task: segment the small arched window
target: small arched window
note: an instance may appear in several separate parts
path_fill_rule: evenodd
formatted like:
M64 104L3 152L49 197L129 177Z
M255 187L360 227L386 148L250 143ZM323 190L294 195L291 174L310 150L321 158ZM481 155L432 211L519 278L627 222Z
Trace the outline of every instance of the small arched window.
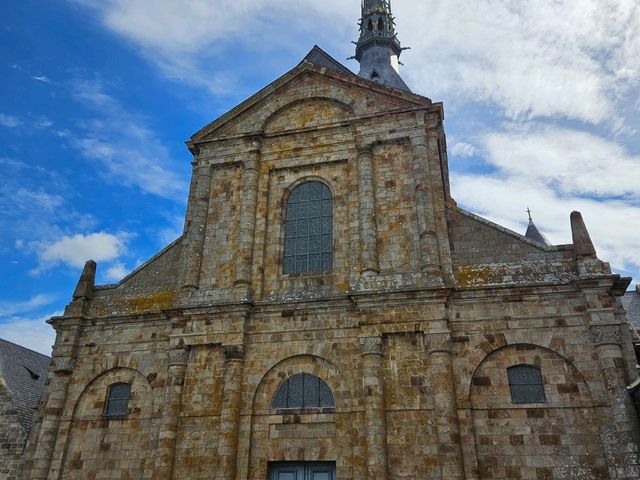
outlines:
M316 376L304 373L295 375L286 380L278 389L272 401L272 409L297 409L320 408L335 408L335 400L330 388L323 380Z
M507 369L512 402L515 404L540 403L546 403L543 380L541 373L540 368L530 365L517 365Z
M367 27L369 32L373 31L373 24L372 20L369 20L368 23Z
M120 417L127 416L128 412L128 405L131 395L131 384L125 383L119 383L109 386L104 413L104 417Z
M330 189L323 183L316 181L308 181L295 188L289 197L286 208L284 262L284 274L305 273L318 273L331 272L332 268L333 242L333 214L332 195Z
M379 18L378 23L378 29L379 31L383 31L384 29L384 22L382 18Z

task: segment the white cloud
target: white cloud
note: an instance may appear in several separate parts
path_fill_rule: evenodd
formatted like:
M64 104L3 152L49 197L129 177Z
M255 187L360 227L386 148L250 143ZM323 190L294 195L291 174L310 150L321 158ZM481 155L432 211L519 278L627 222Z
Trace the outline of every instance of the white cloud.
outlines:
M46 129L54 125L53 122L46 117L44 116L37 116L39 117L35 118L33 124L34 128L39 129Z
M118 281L122 280L125 276L129 274L129 271L124 264L120 262L117 262L107 269L106 274L107 278L114 281Z
M103 175L112 181L125 186L134 186L146 192L182 202L187 192L187 182L176 173L178 166L152 130L145 126L145 120L125 109L117 100L105 93L99 81L81 81L74 84L74 97L88 108L95 111L97 117L82 126L82 131L78 135L69 138L71 145L78 149L85 158L96 161L102 168Z
M621 146L596 135L572 129L543 125L533 125L487 134L484 140L488 153L488 160L505 174L516 177L536 179L550 185L555 185L559 191L578 195L603 196L628 196L640 200L640 156L631 155Z
M39 317L34 318L22 316L12 316L4 318L0 317L0 337L9 341L44 354L50 356L52 351L52 347L55 341L55 330L45 322L52 317L62 315L62 312L53 312L53 313Z
M41 76L32 76L31 78L34 80L44 83L51 84L52 82L48 77L44 75L39 75Z
M28 313L50 304L54 301L54 297L47 294L39 294L26 301L14 302L0 301L0 318L11 315Z
M413 50L406 54L407 67L403 72L420 92L440 98L483 102L497 105L511 118L561 116L597 123L607 120L619 99L640 82L640 11L635 0L546 0L538 2L440 0L396 0L393 5L398 22L399 37ZM169 77L188 83L207 84L214 93L234 87L233 76L225 62L232 48L246 47L256 58L266 56L265 51L282 52L297 50L302 42L316 42L345 54L351 48L348 42L357 36L358 3L338 0L283 2L272 0L219 0L213 8L209 0L69 0L96 10L105 26L130 41ZM238 70L238 62L231 62L233 69Z
M52 243L38 243L38 255L40 263L35 273L51 268L62 263L74 267L83 267L87 260L95 260L96 262L116 260L120 255L125 254L127 235L122 233L115 235L104 232L85 235L79 234L72 236L66 236Z
M0 125L9 128L15 128L19 127L23 125L23 122L19 119L17 117L1 113L0 114Z
M464 142L455 142L450 148L449 146L449 151L452 155L462 157L473 157L476 153L476 147L470 143Z
M548 0L536 2L514 2L506 0L487 0L472 2L464 0L437 1L429 0L423 2L397 1L394 7L401 24L401 38L413 48L405 61L411 66L404 71L421 92L442 98L497 104L507 116L524 118L562 116L595 123L607 120L621 95L639 83L640 55L636 55L640 41L640 11L635 0Z
M128 40L168 78L192 85L203 86L215 95L232 93L238 89L237 75L226 64L233 64L237 71L238 63L229 58L244 48L257 52L282 52L297 50L301 38L310 37L309 48L322 37L338 46L337 37L344 39L353 35L359 8L356 2L344 2L340 0L330 0L320 3L309 0L286 2L271 0L218 0L214 7L209 0L191 0L187 2L180 0L68 0L74 3L95 9L106 27ZM261 63L256 56L250 64L254 66Z

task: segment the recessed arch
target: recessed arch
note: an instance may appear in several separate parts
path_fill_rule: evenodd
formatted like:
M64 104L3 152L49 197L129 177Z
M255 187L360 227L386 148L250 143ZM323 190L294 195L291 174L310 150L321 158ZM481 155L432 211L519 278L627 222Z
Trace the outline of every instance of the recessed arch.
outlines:
M568 375L576 382L580 384L586 395L590 398L591 394L588 383L580 371L567 359L564 356L553 350L536 344L520 343L505 345L490 352L479 362L471 376L468 393L469 400L473 403L472 395L474 386L474 380L480 376L483 368L487 363L495 360L497 356L520 358L530 358L526 361L518 361L514 360L508 367L525 364L541 367L532 358L536 356L535 352L545 352L549 356L563 361ZM503 379L508 379L506 367L503 373ZM481 383L476 380L476 384ZM507 380L506 385L509 385Z
M587 478L600 478L597 472L601 471L604 460L601 442L593 440L595 434L597 440L597 410L599 406L593 399L585 378L565 357L550 349L538 345L520 343L503 346L486 355L475 370L471 381L469 397L470 412L481 480L497 478L507 469L512 469L514 478L541 451L559 444L564 433L569 431L575 436L578 454L571 451L560 457L550 458L548 468L565 472L558 476L564 478L571 467L584 472ZM508 454L519 449L521 459L517 464L513 464ZM521 379L514 379L512 373L521 368L526 368ZM525 387L519 392L514 392L514 387ZM592 463L593 458L598 459L599 464Z
M263 375L253 394L252 407L253 413L269 413L271 409L271 402L279 386L289 378L297 374L306 373L319 377L327 384L334 396L336 409L347 407L351 398L352 386L347 384L340 370L330 361L318 355L310 353L289 356L278 361Z
M152 409L150 394L151 392L151 387L148 380L139 370L128 367L114 367L97 375L91 380L86 385L78 397L74 406L73 417L75 419L80 417L85 418L90 417L95 418L99 418L104 410L104 405L100 406L94 402L88 405L82 404L88 396L99 398L100 391L104 392L101 398L106 401L106 394L109 386L121 383L132 384L132 394L134 400L140 400L139 404L134 411L142 415L150 414Z
M272 133L296 129L312 127L340 122L349 119L354 113L353 108L348 104L335 98L320 96L295 99L285 104L276 109L267 116L262 125L262 130L266 133Z

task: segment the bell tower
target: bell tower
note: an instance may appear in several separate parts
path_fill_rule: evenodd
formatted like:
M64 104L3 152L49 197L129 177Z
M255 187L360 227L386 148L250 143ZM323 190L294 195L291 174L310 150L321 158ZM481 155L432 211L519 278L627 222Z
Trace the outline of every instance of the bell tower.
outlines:
M356 53L354 58L360 63L360 76L369 80L406 91L410 90L399 74L399 58L403 50L395 32L395 22L391 12L390 0L362 0L362 14L360 22L360 37L356 45Z

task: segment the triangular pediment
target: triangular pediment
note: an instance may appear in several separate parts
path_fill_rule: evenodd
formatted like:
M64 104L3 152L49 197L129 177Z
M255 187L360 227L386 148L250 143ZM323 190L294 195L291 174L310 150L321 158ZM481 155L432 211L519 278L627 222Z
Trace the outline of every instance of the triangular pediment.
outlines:
M221 138L250 134L258 134L279 129L283 130L317 126L385 112L428 106L432 104L430 99L416 94L382 85L360 78L316 46L296 67L198 132L191 139L193 145ZM286 118L287 114L298 122L288 128Z

